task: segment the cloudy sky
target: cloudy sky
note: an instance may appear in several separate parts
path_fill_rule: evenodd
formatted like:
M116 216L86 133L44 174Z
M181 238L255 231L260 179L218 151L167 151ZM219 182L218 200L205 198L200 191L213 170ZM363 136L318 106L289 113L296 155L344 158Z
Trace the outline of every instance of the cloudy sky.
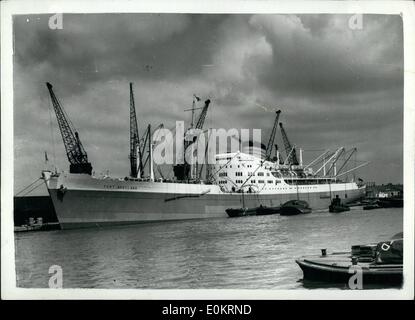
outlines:
M368 181L400 183L403 178L403 56L402 21L399 16L381 15L363 15L363 29L352 30L348 24L350 15L226 15L150 14L94 14L74 15L64 14L62 30L51 30L48 26L49 15L14 16L14 126L15 192L36 179L45 166L44 151L48 151L49 159L62 169L68 170L68 164L45 82L51 82L59 99L77 128L96 173L109 170L112 175L124 177L129 173L129 81L134 85L140 132L150 122L154 127L163 122L167 128L172 128L176 120L189 120L190 113L182 111L191 107L193 93L213 101L204 128L259 128L263 130L263 142L268 140L276 107L282 110L281 117L291 141L306 150L320 150L342 146L358 148L358 160L372 162L369 166L359 171L358 175ZM318 155L317 151L305 151L305 159L311 159Z

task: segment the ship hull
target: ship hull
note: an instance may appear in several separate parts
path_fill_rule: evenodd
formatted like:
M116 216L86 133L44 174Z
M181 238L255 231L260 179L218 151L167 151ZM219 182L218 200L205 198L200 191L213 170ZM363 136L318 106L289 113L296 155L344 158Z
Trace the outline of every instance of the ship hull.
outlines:
M328 209L332 196L337 195L346 203L364 196L364 189L345 184L337 186L338 190L332 185L329 190L315 191L284 190L284 192L263 194L251 193L244 193L242 198L242 193L224 193L215 185L144 182L113 180L109 181L96 179L82 175L68 175L64 176L48 177L46 183L60 224L62 229L68 229L88 227L98 227L112 225L122 225L140 223L166 221L227 217L225 209L242 207L244 202L246 207L257 207L261 205L271 207L276 207L290 200L298 199L307 201L313 210Z

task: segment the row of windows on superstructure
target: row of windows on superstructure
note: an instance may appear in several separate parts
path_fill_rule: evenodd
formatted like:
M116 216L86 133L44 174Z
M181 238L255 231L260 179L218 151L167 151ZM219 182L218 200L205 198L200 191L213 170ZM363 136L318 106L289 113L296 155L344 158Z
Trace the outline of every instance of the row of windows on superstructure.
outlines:
M242 167L251 168L254 166L250 164L247 165ZM232 168L232 165L226 165L225 168ZM238 168L239 168L242 166L240 165L235 166Z
M288 187L278 188L278 190L288 190L297 189L295 186L290 186ZM298 189L318 189L317 188L316 186L312 186L308 187L309 186L305 186L301 187L298 187ZM219 183L221 185L227 184L227 181L220 180ZM245 181L241 180L235 180L235 183L237 183L241 184ZM265 184L265 181L263 180L258 180L257 183L260 184ZM268 179L267 184L273 184L273 181L269 180ZM253 184L257 182L255 180L251 180L250 183ZM277 181L276 182L275 184L279 184L281 182Z
M257 176L265 176L265 173L263 172L259 172L258 171ZM246 175L251 176L255 176L255 172L248 172L248 174ZM236 172L235 176L236 175L237 176L241 176L244 174L241 172ZM268 172L267 171L266 176L270 176L270 173Z
M228 176L227 172L221 172L220 174L219 172L219 177L224 177ZM243 176L243 172L235 172L235 176ZM255 172L248 172L247 175L250 176L255 176ZM259 172L258 171L257 176L265 176L264 172ZM267 171L266 176L270 176L270 173L268 172Z
M122 189L126 190L124 189L131 190L136 190L139 188L135 186L122 186L118 185L120 186L112 185L104 185L104 188L109 189Z
M275 182L272 180L268 180L265 182L265 180L258 180L256 183L256 180L250 180L249 183L253 184L255 183L264 184L264 183L272 184ZM226 181L221 180L220 182L219 180L219 184L225 184L228 182ZM242 183L245 181L241 180L235 180L235 183ZM277 180L276 179L275 184L279 184L281 182Z

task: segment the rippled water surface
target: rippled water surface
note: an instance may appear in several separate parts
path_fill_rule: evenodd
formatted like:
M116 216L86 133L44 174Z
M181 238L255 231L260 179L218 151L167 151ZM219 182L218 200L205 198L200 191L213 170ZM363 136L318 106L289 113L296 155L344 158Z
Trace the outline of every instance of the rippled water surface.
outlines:
M321 248L326 248L330 251L342 251L350 249L351 245L385 240L403 229L403 212L402 208L365 211L354 207L350 212L338 214L320 212L290 217L275 215L174 222L145 224L130 226L95 229L50 231L15 234L17 285L21 287L48 287L49 276L48 272L50 265L60 265L63 271L63 286L67 288L229 288L280 289L303 288L302 273L294 260L301 255L319 253Z

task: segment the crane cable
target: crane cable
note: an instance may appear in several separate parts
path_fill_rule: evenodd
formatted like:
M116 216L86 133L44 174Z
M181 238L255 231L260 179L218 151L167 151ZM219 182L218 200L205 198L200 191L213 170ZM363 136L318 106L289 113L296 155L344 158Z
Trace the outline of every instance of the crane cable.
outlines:
M52 116L51 112L52 112L51 100L49 99L47 99L49 103L48 102L49 110L50 128L50 132L52 141L53 157L53 163L56 170L56 159L55 148L55 144L53 132L53 125Z

